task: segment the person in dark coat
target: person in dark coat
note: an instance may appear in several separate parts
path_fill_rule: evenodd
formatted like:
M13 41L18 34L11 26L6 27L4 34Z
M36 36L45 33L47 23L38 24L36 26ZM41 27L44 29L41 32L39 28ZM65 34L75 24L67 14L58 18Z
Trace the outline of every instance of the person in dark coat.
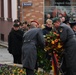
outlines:
M73 30L76 36L76 22L71 22L70 25Z
M35 23L31 23L30 25L30 29L26 32L25 32L23 36L23 40L22 53L22 62L23 68L26 68L26 75L34 75L34 70L36 66L37 56L37 49L38 45L43 51L44 47L44 39L42 31L40 28L36 28L36 27Z
M53 28L52 21L51 19L47 19L46 22L45 28L43 30L43 34L44 36L50 32L51 30L52 32L52 26ZM48 53L47 51L46 53L46 57L49 61L51 58L51 57Z
M13 56L13 60L15 60L12 62L19 64L21 64L21 54L22 50L21 52L22 48L22 45L23 33L24 32L19 29L19 24L14 24L11 31L10 32L8 36L8 48L9 54L10 52Z
M52 20L51 19L47 19L45 26L45 28L43 30L43 35L45 35L49 33L52 29Z
M63 62L67 63L63 66L65 66L65 74L63 75L76 75L76 40L75 35L73 31L70 26L66 25L65 23L61 23L60 19L57 17L55 18L53 18L53 24L56 29L60 35L60 38L63 43L64 51L64 56L63 57L65 58L65 62L63 59Z

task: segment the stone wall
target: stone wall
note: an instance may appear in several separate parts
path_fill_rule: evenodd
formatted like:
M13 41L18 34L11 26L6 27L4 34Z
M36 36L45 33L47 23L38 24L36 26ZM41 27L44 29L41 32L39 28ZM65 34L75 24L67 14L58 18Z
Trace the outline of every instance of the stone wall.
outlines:
M30 21L35 20L39 22L41 24L43 24L44 20L44 1L42 0L20 0L21 5L20 3L21 9L20 14L21 18L20 16L21 21L25 21L26 20L30 22ZM28 6L22 7L22 2L31 2L32 4L32 6Z

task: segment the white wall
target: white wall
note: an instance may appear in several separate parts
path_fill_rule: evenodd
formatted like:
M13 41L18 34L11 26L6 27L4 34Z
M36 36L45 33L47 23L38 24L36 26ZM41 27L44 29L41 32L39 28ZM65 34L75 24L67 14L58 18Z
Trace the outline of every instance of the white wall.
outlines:
M12 19L14 22L14 19L17 19L17 0L11 0L12 7L11 5L12 9ZM8 17L8 0L4 0L4 17L6 21Z
M4 17L6 21L8 17L8 0L4 0Z
M16 18L17 20L17 0L11 0L12 4L12 16L13 22Z

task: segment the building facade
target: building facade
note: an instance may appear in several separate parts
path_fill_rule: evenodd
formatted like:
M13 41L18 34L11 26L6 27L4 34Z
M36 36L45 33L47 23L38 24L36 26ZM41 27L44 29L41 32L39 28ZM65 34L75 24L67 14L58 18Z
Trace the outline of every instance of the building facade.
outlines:
M52 17L54 17L58 15L58 13L60 13L65 14L65 13L69 15L69 13L72 14L72 11L75 15L76 11L76 6L75 8L76 4L76 0L0 0L0 40L5 41L9 40L8 39L8 35L12 27L13 23L14 20L18 18L21 22L25 21L25 20L29 22L33 20L35 20L39 22L41 24L45 23L44 22L45 16L47 13L51 13Z
M7 41L8 34L12 27L13 22L11 21L15 21L13 20L17 18L17 0L0 0L0 40L5 41Z
M43 22L44 16L43 18L44 13L42 12L44 12L43 8L44 4L44 1L42 0L0 0L0 40L5 41L9 40L8 39L8 35L12 27L13 23L14 20L18 18L20 21L24 21L27 20L29 22L33 20L35 20L39 22L41 25Z

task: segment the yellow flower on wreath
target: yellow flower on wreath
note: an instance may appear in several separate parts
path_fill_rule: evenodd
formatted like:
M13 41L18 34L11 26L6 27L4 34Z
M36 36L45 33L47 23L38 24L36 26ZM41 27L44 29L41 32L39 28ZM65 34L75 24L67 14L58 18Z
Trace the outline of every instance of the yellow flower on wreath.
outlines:
M51 43L54 44L56 43L52 40Z
M59 42L58 44L58 48L62 48L62 46Z

